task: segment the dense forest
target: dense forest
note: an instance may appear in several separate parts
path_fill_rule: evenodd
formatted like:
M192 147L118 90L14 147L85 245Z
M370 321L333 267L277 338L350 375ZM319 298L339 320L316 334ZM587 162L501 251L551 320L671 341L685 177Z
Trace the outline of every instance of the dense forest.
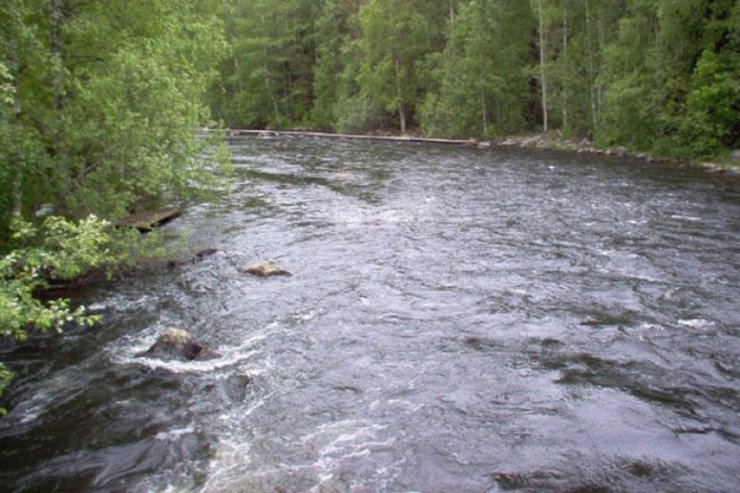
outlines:
M231 3L223 18L230 50L220 65L220 76L209 94L214 115L231 127L298 127L346 132L411 131L432 136L488 138L513 133L558 131L566 137L590 138L602 145L619 145L674 157L713 157L740 144L740 8L735 0L341 0L294 0L278 2L251 0Z
M24 339L26 327L59 328L69 322L94 322L65 302L41 303L32 294L50 278L74 277L92 267L118 262L125 256L109 223L144 206L187 201L194 193L214 187L220 170L228 171L228 158L197 131L202 127L299 128L344 132L416 133L429 136L488 138L510 134L545 132L674 157L719 158L740 145L740 5L734 0L208 0L193 2L171 0L4 0L0 8L0 254L0 335Z

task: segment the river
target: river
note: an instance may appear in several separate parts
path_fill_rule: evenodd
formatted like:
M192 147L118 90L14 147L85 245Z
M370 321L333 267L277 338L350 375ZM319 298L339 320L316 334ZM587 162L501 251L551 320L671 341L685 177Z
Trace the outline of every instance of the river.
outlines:
M192 248L217 247L218 253L174 269L159 269L79 292L79 299L106 318L98 327L39 337L0 353L18 374L6 401L11 413L0 419L0 491L376 492L617 491L736 491L740 482L740 255L740 183L736 177L707 175L695 170L613 158L516 149L488 149L291 137L272 139L235 137L230 140L237 175L232 192L223 202L198 204L167 227L174 235L186 231ZM214 360L184 363L137 357L169 325L188 329L222 355ZM262 279L238 273L240 266L270 259L291 271L294 276Z

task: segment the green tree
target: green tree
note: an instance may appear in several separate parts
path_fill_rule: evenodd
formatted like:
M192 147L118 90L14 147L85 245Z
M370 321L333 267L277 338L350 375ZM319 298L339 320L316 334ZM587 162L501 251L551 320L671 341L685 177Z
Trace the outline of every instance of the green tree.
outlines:
M13 154L2 162L22 164L11 167L4 163L3 191L18 190L24 216L43 202L53 202L59 212L75 217L93 213L106 217L120 217L143 201L185 199L194 179L208 180L210 175L196 158L205 145L195 131L209 120L203 94L216 72L210 67L224 49L220 23L197 8L185 8L174 0L115 2L92 1L67 5L61 15L58 10L64 4L54 0L47 9L43 3L10 1L1 8L5 36L1 55L14 83L15 110L5 113L6 126L14 129L1 135L4 152Z
M458 136L487 136L522 130L525 124L524 115L529 95L525 69L529 63L528 54L529 33L533 26L533 18L527 5L521 2L498 0L474 0L463 5L451 24L448 43L443 54L442 80L438 91L429 93L424 103L422 120L425 133Z
M659 55L657 48L657 40L659 24L655 0L631 0L628 9L628 15L620 20L617 41L605 49L605 67L602 76L609 89L605 96L604 125L600 138L607 144L630 144L637 148L648 149L659 135L661 120L661 109L666 98L664 74L658 69Z
M216 116L234 126L283 128L299 124L308 119L313 97L313 65L316 52L313 20L319 10L319 0L297 0L277 2L265 0L243 0L230 5L223 13L227 26L228 40L231 46L231 55L221 66L221 77L212 90Z
M397 114L401 133L406 132L414 112L421 100L420 88L421 82L417 75L416 62L430 50L430 29L426 18L418 12L413 2L406 0L371 0L359 10L359 20L362 32L361 44L362 62L358 78L359 85L362 93L366 98L379 102L386 111Z
M599 133L605 142L626 144L638 149L650 150L663 154L677 156L693 155L709 157L737 140L737 120L733 118L738 106L736 81L738 77L737 46L732 44L734 2L727 0L714 1L704 0L659 1L655 0L630 0L626 14L620 21L618 38L607 47L603 79L609 88L605 96L604 125Z
M351 44L349 24L350 20L356 13L351 4L347 5L337 0L327 0L323 5L320 13L315 23L315 36L317 40L315 62L313 66L313 99L310 117L311 126L323 130L334 130L338 128L335 113L341 92L341 85L337 83L348 62L343 58L343 47L347 44Z
M691 89L687 96L684 114L681 120L678 134L681 142L695 156L711 158L719 154L727 147L735 146L738 142L738 129L740 129L740 85L736 69L734 73L720 62L720 55L708 50L701 56L691 79Z

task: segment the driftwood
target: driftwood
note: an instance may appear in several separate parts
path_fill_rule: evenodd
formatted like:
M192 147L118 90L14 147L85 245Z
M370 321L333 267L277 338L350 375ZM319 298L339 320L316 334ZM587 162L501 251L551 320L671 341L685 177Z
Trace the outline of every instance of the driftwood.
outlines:
M148 210L140 211L120 220L115 223L119 226L126 227L132 227L138 229L143 232L152 230L155 227L164 224L181 215L183 211L180 208L174 207L157 210Z
M329 138L383 141L425 143L429 143L450 145L471 146L488 147L491 143L478 141L473 139L465 140L403 136L393 136L373 135L330 133L310 131L274 131L239 129L232 129L228 131L231 136L248 135L252 135L260 137L297 136Z

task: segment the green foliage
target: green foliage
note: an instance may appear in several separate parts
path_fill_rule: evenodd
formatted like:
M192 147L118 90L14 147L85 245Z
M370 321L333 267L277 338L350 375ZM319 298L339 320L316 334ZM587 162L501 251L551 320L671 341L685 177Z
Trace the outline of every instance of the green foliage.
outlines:
M334 121L333 128L341 132L367 132L391 126L388 114L379 101L374 100L362 91L358 81L362 63L362 53L359 40L346 40L341 51L344 62L342 70L337 79L336 100L331 107L331 111Z
M315 23L315 34L317 42L316 51L316 61L313 67L313 90L314 98L309 117L309 123L312 127L322 130L331 130L337 127L334 118L334 107L339 98L339 91L336 84L337 76L343 71L342 48L346 34L348 17L346 12L342 11L338 2L334 0L325 2Z
M65 323L88 325L96 321L98 317L85 315L84 306L71 311L68 300L53 300L46 304L34 297L34 290L48 286L49 279L73 279L94 268L116 261L109 248L110 238L106 230L110 223L91 216L76 223L54 215L45 219L40 227L24 221L16 221L13 225L12 243L19 246L0 258L0 336L9 336L22 341L27 337L27 327L34 327L43 331L51 329L60 330Z
M15 221L12 226L11 243L18 246L0 258L0 337L9 337L22 342L28 337L29 328L45 331L53 329L59 332L66 323L89 326L100 320L100 315L88 315L83 305L72 310L68 299L57 299L44 303L34 295L36 290L47 287L49 279L70 279L81 275L90 270L116 261L109 248L110 238L107 232L109 223L92 216L75 223L60 217L47 217L39 227L25 221ZM0 363L0 398L13 373Z
M528 93L525 75L527 63L528 28L533 27L533 19L526 3L520 2L485 0L474 0L462 7L451 26L449 40L443 55L442 79L438 93L428 93L422 109L422 125L425 133L447 135L458 137L473 136L486 137L523 128L523 115Z
M679 131L680 141L689 148L692 155L703 157L713 157L718 155L729 145L734 145L738 138L737 131L740 126L740 83L731 74L728 66L721 63L718 55L711 51L705 51L698 62L691 81L692 88L687 97L685 112L682 118Z
M315 52L315 37L312 32L319 2L315 0L297 0L276 2L267 0L247 0L231 3L222 13L230 46L230 56L224 60L221 66L221 77L211 89L211 98L216 116L233 126L264 127L282 128L307 119L311 107L312 89L312 75Z
M416 69L416 62L428 52L431 41L429 26L426 18L418 12L413 2L406 0L371 0L362 6L358 14L362 35L360 43L362 55L362 62L357 79L362 93L368 100L377 101L387 112L399 114L399 125L401 132L405 132L413 114L421 100L420 88L421 84Z
M192 183L210 179L211 172L198 157L206 143L195 134L198 127L209 124L209 112L202 97L216 75L215 64L226 49L221 22L204 8L213 8L215 1L187 7L173 0L136 0L125 4L94 1L67 5L63 15L55 21L48 8L39 9L27 2L12 2L0 8L3 29L11 41L0 45L0 56L15 87L12 95L14 107L4 109L1 137L0 187L7 202L1 204L6 217L18 195L21 214L28 214L41 203L54 203L65 215L81 217L91 213L110 218L121 217L144 202L183 201L192 197ZM61 49L50 41L54 36Z
M732 2L725 1L685 0L679 1L633 0L628 3L627 14L620 20L618 38L605 49L605 69L601 79L608 90L605 96L604 123L598 135L606 143L623 145L676 157L694 157L709 158L722 154L724 150L737 142L738 115L738 46L732 42L733 25Z

